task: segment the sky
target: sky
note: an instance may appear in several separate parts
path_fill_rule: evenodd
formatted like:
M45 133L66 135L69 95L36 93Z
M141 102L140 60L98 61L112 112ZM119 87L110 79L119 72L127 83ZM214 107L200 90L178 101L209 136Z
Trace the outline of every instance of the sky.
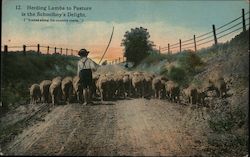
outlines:
M157 46L154 48L165 47L169 44L177 43L180 39L184 40L192 38L194 34L199 35L212 31L212 23L219 27L241 15L241 9L245 8L245 12L249 12L249 0L221 1L195 0L190 1L178 0L76 0L72 1L60 0L3 0L2 4L2 45L16 46L29 45L34 45L38 44L46 46L68 48L77 50L84 48L90 51L89 56L95 60L100 59L109 41L113 25L114 27L114 32L112 40L105 59L110 60L123 56L123 49L121 42L126 31L136 27L142 27L147 28L150 34L150 39ZM27 20L30 19L49 19L60 20L64 19L71 20L80 20L77 22L32 22ZM28 12L37 15L37 12L52 13L65 13L66 17L48 16L28 16ZM67 17L67 13L69 12L76 15L81 13L86 15L83 17ZM55 10L55 7L64 7L64 10ZM87 7L91 10L80 10ZM67 7L71 7L71 10L67 10ZM47 8L45 11L40 8ZM33 9L28 9L28 7L33 7ZM21 13L25 13L24 17Z

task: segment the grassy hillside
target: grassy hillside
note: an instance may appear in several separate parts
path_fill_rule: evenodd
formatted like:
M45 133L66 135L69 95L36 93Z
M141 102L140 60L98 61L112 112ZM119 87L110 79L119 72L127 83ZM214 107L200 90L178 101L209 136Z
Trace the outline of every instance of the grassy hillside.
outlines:
M209 128L206 132L207 139L209 146L207 149L209 156L243 156L248 154L248 146L249 136L248 132L249 128L249 83L249 30L241 33L226 43L221 43L217 45L194 52L186 51L171 55L154 53L144 60L140 65L135 68L137 70L146 71L165 75L179 83L183 86L192 83L204 81L208 81L208 79L219 75L223 77L227 83L229 96L223 99L217 98L213 98L209 99L209 104L210 108L207 108L208 117L207 121Z
M14 107L19 104L26 103L29 99L29 87L34 83L39 83L45 79L51 79L57 76L72 76L76 74L77 68L77 62L78 58L73 56L50 55L38 54L34 52L27 52L25 57L21 52L10 52L8 53L2 54L2 62L3 60L2 69L2 95L1 100L3 104L4 109Z
M244 78L248 77L248 60L249 36L249 30L244 33L239 34L236 37L225 43L223 43L199 50L196 52L189 50L185 50L180 53L170 54L160 54L157 52L152 53L146 58L135 68L133 70L145 71L153 73L165 75L182 84L188 84L196 78L201 77L205 78L211 74L206 72L209 71L218 72L222 74L220 75L233 76L240 75L240 77ZM220 64L219 68L217 64Z

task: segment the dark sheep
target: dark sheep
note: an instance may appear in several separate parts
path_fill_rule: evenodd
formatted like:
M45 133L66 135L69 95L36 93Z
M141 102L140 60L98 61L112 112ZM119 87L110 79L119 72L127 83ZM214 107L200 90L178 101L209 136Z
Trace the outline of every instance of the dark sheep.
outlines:
M70 103L71 99L72 99L73 91L73 82L72 77L65 77L62 81L61 85L63 97L66 102Z
M44 80L40 83L39 87L40 86L41 93L42 97L42 101L46 103L49 103L51 98L50 97L49 88L52 82L51 80Z

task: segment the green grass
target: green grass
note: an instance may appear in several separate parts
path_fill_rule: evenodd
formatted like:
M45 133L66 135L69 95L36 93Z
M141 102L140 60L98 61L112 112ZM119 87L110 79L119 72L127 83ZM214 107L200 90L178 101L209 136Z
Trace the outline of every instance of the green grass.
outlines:
M21 102L24 103L29 100L29 88L32 84L36 83L40 83L42 80L49 79L49 80L57 76L61 76L63 77L68 76L72 76L76 75L77 69L77 65L78 57L73 56L53 55L48 55L38 54L34 52L28 52L24 56L22 52L10 52L8 53L2 53L3 64L2 71L3 69L2 85L3 83L1 100L3 103L3 108L9 108L14 106Z

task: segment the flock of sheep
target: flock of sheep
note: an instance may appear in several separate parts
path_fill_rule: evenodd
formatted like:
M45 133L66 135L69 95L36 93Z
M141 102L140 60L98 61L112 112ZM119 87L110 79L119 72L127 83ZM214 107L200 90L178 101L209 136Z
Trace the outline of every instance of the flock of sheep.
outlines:
M117 98L136 97L152 97L160 99L167 99L172 102L180 102L181 100L187 102L191 104L198 104L205 105L205 97L207 97L209 91L216 91L217 96L221 97L226 95L227 88L226 83L222 77L204 82L199 86L191 84L187 87L181 87L175 82L171 80L164 76L151 74L143 72L120 72L116 73L101 74L93 73L93 83L90 89L91 93L91 97L100 97L101 101L112 100ZM83 90L79 76L71 77L67 77L63 78L59 76L51 80L44 80L39 84L34 84L30 87L30 91L31 103L42 102L48 103L52 102L53 105L61 102L65 102L69 103L75 101L79 102L83 102Z

